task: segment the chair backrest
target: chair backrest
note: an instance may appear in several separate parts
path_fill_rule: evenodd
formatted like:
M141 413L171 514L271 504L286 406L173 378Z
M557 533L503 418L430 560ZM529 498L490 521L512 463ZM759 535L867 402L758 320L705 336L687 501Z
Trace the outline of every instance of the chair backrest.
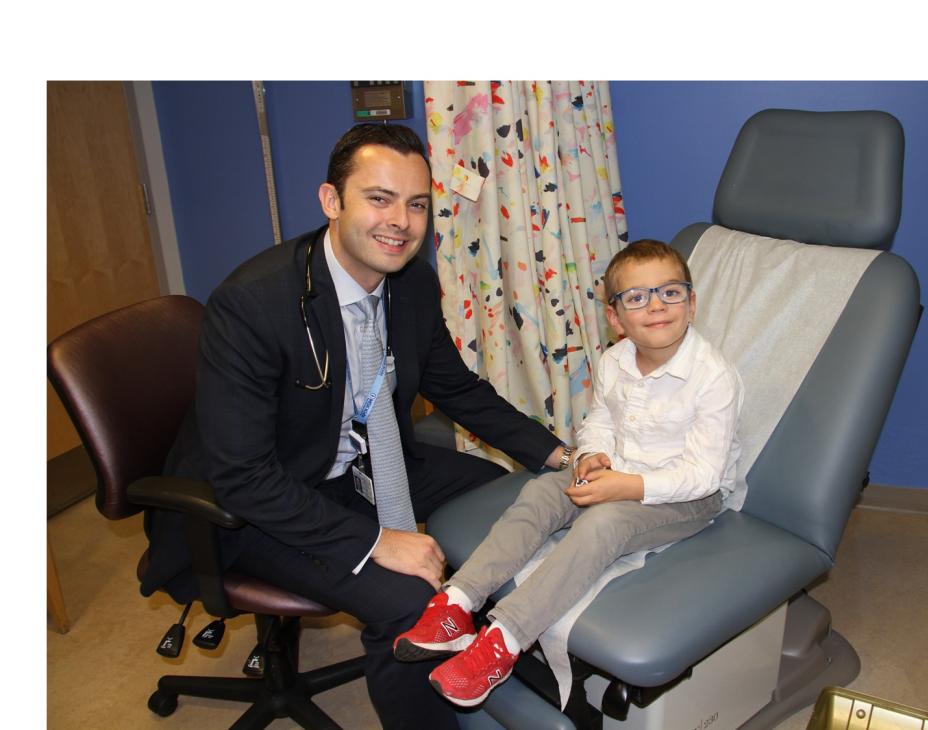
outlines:
M185 414L194 398L197 344L204 310L198 301L185 296L166 296L134 304L90 320L55 339L48 347L47 358L48 376L75 426L98 476L96 503L100 512L109 519L120 519L139 512L141 508L128 502L126 487L140 477L159 475Z
M749 490L744 511L799 535L833 557L862 485L915 332L920 313L918 281L908 263L886 251L877 256L861 278L825 344L747 476ZM758 235L826 245L885 248L892 239L900 217L903 135L899 122L883 112L811 112L766 109L747 121L735 144L716 193L715 216L720 225ZM709 224L694 224L681 231L671 242L687 257Z

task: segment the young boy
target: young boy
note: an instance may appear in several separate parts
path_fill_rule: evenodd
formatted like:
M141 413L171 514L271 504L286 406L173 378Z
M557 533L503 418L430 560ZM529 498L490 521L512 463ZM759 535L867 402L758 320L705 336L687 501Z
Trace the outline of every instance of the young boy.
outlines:
M549 473L528 482L474 553L434 597L415 626L395 639L394 654L399 660L414 661L461 651L429 674L430 683L451 702L464 707L481 703L492 689L508 677L519 655L581 598L608 565L620 556L686 538L704 528L721 510L723 496L732 490L739 447L735 428L744 392L738 372L690 326L697 306L689 269L681 254L662 242L643 240L629 245L612 259L605 274L608 324L625 338L602 354L596 373L592 408L579 432L573 471ZM569 526L569 532L529 578L496 604L489 614L492 623L475 636L472 614L491 594L515 575L553 532Z

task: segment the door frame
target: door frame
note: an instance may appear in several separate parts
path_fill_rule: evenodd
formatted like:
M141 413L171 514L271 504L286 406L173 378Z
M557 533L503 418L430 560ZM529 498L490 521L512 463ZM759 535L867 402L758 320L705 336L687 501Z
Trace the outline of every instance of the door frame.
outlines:
M186 294L168 181L152 85L151 81L125 81L124 86L131 132L136 151L140 178L147 188L150 213L147 217L156 272L162 295L169 294Z

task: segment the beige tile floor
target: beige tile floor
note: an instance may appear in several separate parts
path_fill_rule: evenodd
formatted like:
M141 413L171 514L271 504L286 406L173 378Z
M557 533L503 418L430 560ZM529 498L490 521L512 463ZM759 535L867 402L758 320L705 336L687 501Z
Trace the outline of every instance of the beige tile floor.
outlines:
M49 519L48 529L72 626L69 634L59 634L49 625L47 636L47 727L56 730L110 728L202 730L226 728L241 714L240 706L218 701L182 697L178 711L167 720L149 713L146 703L158 676L168 673L236 676L255 640L253 626L247 618L231 620L223 646L216 652L206 652L190 645L189 637L208 621L199 609L191 610L187 644L179 660L165 660L153 650L164 631L179 618L179 609L166 597L141 598L134 573L136 561L146 545L139 517L116 523L108 522L98 515L90 498ZM834 627L848 639L861 657L862 671L850 688L921 708L928 708L928 544L928 511L910 510L905 497L917 490L891 491L888 498L854 510L833 571L810 592L831 610ZM357 655L361 651L358 625L338 617L323 626L306 623L300 668L309 668ZM379 727L361 679L319 696L319 702L345 729L360 730ZM778 727L795 730L805 727L812 709L805 709ZM278 720L271 727L277 729L295 727L290 721Z

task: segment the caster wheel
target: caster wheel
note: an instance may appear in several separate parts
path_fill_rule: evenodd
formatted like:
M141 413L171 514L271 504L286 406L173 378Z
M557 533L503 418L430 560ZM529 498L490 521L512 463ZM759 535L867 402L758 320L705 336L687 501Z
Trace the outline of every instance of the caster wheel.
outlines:
M162 717L166 717L172 714L176 710L178 702L177 695L171 695L164 693L160 690L156 690L150 697L148 701L148 706L151 711Z

